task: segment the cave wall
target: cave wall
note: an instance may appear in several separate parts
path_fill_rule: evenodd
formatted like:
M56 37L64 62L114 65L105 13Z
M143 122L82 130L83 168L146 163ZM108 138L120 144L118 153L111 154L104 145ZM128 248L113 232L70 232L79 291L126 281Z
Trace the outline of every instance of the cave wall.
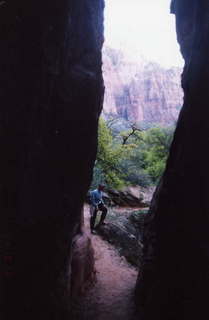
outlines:
M152 319L157 317L168 320L173 319L208 318L209 314L208 306L209 286L209 197L209 173L208 169L209 157L209 142L208 138L209 126L209 26L209 1L175 0L172 3L172 11L176 16L176 27L178 39L185 62L185 66L182 77L182 84L184 91L184 104L179 117L165 172L155 192L146 224L144 239L144 252L143 269L139 276L136 292L136 301L140 307L142 319Z
M98 116L101 112L104 89L101 68L101 49L103 41L103 0L55 0L47 1L25 0L13 1L0 1L0 147L1 151L0 162L0 311L1 319L12 319L17 315L23 319L65 319L68 315L68 308L70 304L71 262L71 251L72 241L80 229L82 205L91 180L92 170L96 154Z

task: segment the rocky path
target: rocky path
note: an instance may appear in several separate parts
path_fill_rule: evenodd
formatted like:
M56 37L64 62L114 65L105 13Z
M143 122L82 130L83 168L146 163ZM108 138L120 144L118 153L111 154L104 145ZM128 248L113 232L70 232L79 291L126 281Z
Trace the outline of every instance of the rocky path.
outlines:
M82 310L78 307L79 312L75 316L75 320L134 320L134 288L137 277L137 270L127 263L124 258L120 257L114 247L101 239L98 235L92 235L92 242L94 250L95 258L96 276L97 280L94 287L87 291L86 295L82 300ZM89 208L85 207L85 224L88 229L89 227Z

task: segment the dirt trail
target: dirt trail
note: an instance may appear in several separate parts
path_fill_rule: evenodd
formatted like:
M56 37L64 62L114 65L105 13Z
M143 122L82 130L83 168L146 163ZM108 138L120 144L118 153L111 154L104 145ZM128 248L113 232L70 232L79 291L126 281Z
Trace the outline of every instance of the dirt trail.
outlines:
M95 254L95 258L96 276L97 280L95 286L90 289L82 300L82 313L76 315L75 319L88 320L134 320L134 288L137 277L137 270L127 263L124 258L119 256L119 255L113 246L104 241L98 235L92 235L92 241ZM85 225L89 230L89 209L87 205L85 208Z

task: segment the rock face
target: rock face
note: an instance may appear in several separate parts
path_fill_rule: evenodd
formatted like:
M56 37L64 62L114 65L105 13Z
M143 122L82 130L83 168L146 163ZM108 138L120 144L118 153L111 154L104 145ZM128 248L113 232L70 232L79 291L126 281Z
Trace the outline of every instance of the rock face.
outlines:
M209 96L209 66L208 62L209 52L209 5L208 1L184 0L173 0L172 5L172 11L176 14L177 30L178 38L185 61L185 65L182 82L185 96L184 105L179 117L165 172L153 198L145 229L143 271L139 279L137 289L137 303L141 304L144 315L144 319L149 320L156 318L169 320L205 318L209 317L208 301L209 291L209 279L208 275L209 261L209 239L208 235L209 225L209 174L208 170L209 156L209 142L207 137L209 129L209 110L208 106Z
M118 207L137 208L148 208L150 205L152 197L155 187L144 188L139 186L132 186L130 187L125 187L121 190L110 189L106 188L105 192L103 194L103 198L106 204L111 207L120 206ZM90 205L91 203L90 194L88 193L86 198L86 202Z
M76 235L80 232L81 214L84 199L90 184L97 146L97 125L102 106L103 92L101 49L103 41L103 0L75 0L29 1L22 0L18 1L0 1L0 102L0 146L1 150L0 169L0 207L1 211L0 226L0 312L1 319L13 319L17 316L22 319L68 319L68 308L70 304L71 264L72 242Z
M131 62L119 51L106 47L103 50L103 68L105 84L104 111L104 115L117 115L132 122L142 122L148 125L156 124L165 125L173 124L177 119L180 110L183 103L183 93L180 84L181 82L180 77L182 70L174 67L167 70L156 63L146 61L143 59L137 63Z
M90 235L83 225L80 231L74 238L72 244L72 250L71 273L71 292L72 304L78 300L81 295L85 293L89 285L92 285L96 280L96 272L94 262L94 252Z
M104 198L108 204L108 205L113 206L127 207L131 207L140 208L149 207L150 203L149 199L147 199L147 195L143 192L142 188L138 187L127 187L122 190L107 189Z
M142 254L142 245L141 241L143 233L143 228L145 216L147 211L137 210L133 211L127 210L116 210L112 209L114 210L109 211L106 220L106 225L97 228L97 232L106 240L115 246L118 250L120 254L125 257L128 262L135 266L141 267L140 266Z

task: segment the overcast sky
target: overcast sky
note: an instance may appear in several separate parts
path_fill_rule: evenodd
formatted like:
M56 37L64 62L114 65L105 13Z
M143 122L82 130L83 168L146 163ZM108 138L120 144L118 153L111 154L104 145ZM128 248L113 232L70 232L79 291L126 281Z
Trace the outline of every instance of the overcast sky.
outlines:
M176 39L175 26L175 16L170 14L169 8L170 4L170 0L105 0L106 5L105 12L105 34L106 44L115 48L121 49L131 56L135 58L139 55L141 55L150 60L156 61L166 67L177 66L182 66L183 62Z

